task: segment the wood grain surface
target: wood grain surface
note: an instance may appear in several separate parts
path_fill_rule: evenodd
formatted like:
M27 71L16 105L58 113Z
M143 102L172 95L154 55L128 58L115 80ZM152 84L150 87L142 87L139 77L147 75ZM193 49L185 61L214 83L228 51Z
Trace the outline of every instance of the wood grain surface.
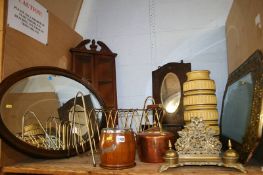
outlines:
M58 175L63 174L78 174L101 175L109 175L107 174L116 175L170 175L174 174L179 175L214 175L240 175L244 173L242 173L234 169L230 169L221 167L209 166L189 166L177 168L173 168L161 173L157 172L161 164L162 163L144 163L137 160L136 162L136 166L132 168L120 170L109 170L99 167L99 155L96 156L97 163L97 167L93 167L91 161L91 156L84 154L79 156L67 159L53 160L35 160L31 162L23 163L16 164L12 166L6 166L2 169L4 174L12 173L31 174L54 174ZM248 174L258 175L263 174L260 166L250 166L246 168L248 169Z
M134 166L135 156L135 144L134 133L129 131L118 132L114 132L114 130L109 130L113 132L114 133L110 133L105 130L102 130L100 145L100 150L102 150L100 155L101 159L101 165L102 165L106 167L117 169L116 168L122 169L126 167L130 167ZM125 141L121 141L117 138L121 138Z
M4 41L4 20L5 22L4 13L5 1L1 0L0 3L0 83L2 79L2 72L3 70L2 71L3 61L3 57Z

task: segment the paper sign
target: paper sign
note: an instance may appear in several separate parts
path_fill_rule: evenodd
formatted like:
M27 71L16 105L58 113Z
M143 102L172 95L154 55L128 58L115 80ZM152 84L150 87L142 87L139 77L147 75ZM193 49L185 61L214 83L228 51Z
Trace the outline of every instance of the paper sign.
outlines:
M34 0L9 0L8 3L8 11L7 24L11 27L35 39L44 44L47 44L48 36L48 12L46 8L45 8L40 4Z

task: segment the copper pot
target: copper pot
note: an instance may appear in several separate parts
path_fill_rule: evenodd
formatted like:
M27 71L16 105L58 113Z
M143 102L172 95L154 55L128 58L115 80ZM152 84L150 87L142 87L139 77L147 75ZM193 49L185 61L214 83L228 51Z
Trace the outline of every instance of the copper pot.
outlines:
M100 148L101 152L100 156L101 160L100 166L104 168L111 169L120 169L129 168L135 166L135 145L136 147L134 133L129 129L104 128L101 133Z
M165 153L168 149L168 145L169 141L170 140L172 144L174 144L175 138L173 133L166 131L162 131L161 132L159 128L152 128L141 133L137 134L137 145L138 153L139 157L142 162L153 163L160 163L164 162L164 158Z

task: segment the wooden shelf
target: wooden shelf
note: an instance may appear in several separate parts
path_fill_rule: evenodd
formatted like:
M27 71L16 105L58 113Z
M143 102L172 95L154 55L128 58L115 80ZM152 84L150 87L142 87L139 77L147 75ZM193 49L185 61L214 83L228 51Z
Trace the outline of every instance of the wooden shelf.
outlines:
M3 174L52 174L56 175L69 174L73 175L73 174L106 175L107 174L116 175L170 175L174 174L179 175L212 175L239 175L244 174L234 169L230 169L221 167L209 166L189 166L177 168L173 168L161 173L157 172L161 164L162 163L144 163L136 160L136 166L132 168L128 169L120 170L109 170L101 168L98 164L97 167L93 167L91 163L91 156L84 154L79 156L67 159L53 160L37 160L25 163L21 163L15 164L11 166L6 166L2 168ZM260 166L247 166L248 174L252 174L256 175L263 174ZM99 163L99 158L97 154L96 159Z

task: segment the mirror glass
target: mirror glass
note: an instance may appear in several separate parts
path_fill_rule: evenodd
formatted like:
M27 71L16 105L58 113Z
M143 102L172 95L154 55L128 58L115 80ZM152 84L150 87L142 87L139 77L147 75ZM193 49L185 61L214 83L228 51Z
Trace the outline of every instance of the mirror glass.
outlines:
M2 123L7 130L2 134L8 141L8 133L10 133L21 141L35 148L39 149L39 153L42 150L68 152L71 150L75 150L81 147L81 152L86 151L89 137L94 138L97 131L96 128L100 128L103 120L102 116L93 114L91 110L94 108L99 109L103 109L103 104L94 91L89 85L76 78L73 74L66 72L70 76L66 76L62 73L57 73L60 71L65 72L57 68L54 73L44 73L25 76L18 78L13 78L18 80L10 84L7 80L2 82L2 87L6 87L1 93L1 97L0 112ZM18 144L19 142L11 143L13 144ZM30 74L31 71L26 71Z
M251 72L245 76L241 78L237 81L232 84L228 87L227 92L225 96L224 107L223 105L224 110L222 114L224 116L222 119L222 134L235 141L241 144L243 143L247 128L250 120L252 103L253 95L253 84ZM237 126L239 127L234 127Z
M177 110L180 103L181 95L181 89L180 82L176 74L169 72L171 73L167 73L164 78L161 87L161 91L160 98L161 96L161 101L165 109L168 113L175 113Z
M223 146L226 148L228 139L231 139L233 144L233 148L239 152L241 163L245 163L249 161L253 155L258 145L261 138L263 126L262 105L263 76L263 57L261 52L257 50L243 63L235 70L229 75L227 83L224 94L220 122L221 135L220 135Z

